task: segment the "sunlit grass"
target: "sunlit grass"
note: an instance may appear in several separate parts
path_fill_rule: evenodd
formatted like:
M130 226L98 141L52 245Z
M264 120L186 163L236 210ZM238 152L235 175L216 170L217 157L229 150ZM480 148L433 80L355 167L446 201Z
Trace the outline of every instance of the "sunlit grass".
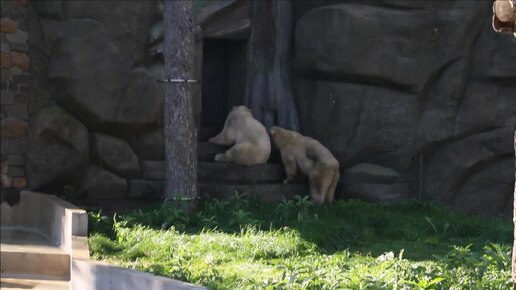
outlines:
M481 218L459 214L433 204L414 202L396 205L374 204L357 201L340 201L328 206L312 206L305 197L272 205L238 196L229 203L213 200L204 202L193 217L188 218L169 203L111 219L96 213L90 213L90 249L92 257L120 265L206 286L211 289L513 289L510 277L510 246L513 229L509 221Z

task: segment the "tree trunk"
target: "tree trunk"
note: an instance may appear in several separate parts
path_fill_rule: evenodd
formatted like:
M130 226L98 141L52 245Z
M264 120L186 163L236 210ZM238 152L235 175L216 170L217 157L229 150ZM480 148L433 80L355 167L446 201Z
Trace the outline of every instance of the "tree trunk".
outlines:
M272 0L270 1L251 1L251 36L249 42L247 61L247 72L246 89L244 101L245 105L251 108L253 115L267 127L275 124L288 129L299 130L299 123L297 111L291 89L290 68L290 60L292 48L293 28L292 0Z
M514 232L513 252L512 253L512 274L513 282L516 286L516 131L515 131L514 135L514 139L515 159L515 187L514 191L513 212Z
M197 140L197 132L194 124L192 104L192 83L167 82L165 92L165 106L164 110L166 171L165 182L165 200L173 200L190 214L193 209L195 200L197 196L197 158L196 154ZM190 79L193 65L193 40L194 42L192 0L185 0L181 1L164 1L164 39L165 73L166 79Z

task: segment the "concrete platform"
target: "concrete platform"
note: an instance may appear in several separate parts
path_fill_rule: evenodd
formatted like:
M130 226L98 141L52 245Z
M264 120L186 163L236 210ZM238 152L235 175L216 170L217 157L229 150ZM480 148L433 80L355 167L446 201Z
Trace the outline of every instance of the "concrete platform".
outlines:
M67 290L154 290L207 289L187 283L138 271L112 266L105 263L90 260L87 239L87 215L85 211L54 196L32 192L24 191L20 193L20 201L14 204L0 203L0 232L1 272L0 279L1 289Z
M19 274L44 275L65 280L69 280L70 276L70 255L63 249L48 240L41 235L27 230L2 229L0 241L0 262L2 274L16 273Z
M0 289L19 290L17 289L48 290L70 290L70 281L65 281L55 280L51 278L43 276L13 275L6 275L2 274L0 278Z

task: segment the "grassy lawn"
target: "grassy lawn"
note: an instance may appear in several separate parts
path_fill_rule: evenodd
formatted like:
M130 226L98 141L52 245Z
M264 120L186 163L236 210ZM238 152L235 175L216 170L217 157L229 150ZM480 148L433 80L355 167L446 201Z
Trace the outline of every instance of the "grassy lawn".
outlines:
M93 258L205 286L211 289L513 289L510 278L512 225L508 220L487 219L463 215L432 204L416 202L395 205L373 204L357 201L340 201L328 206L315 206L303 198L271 205L238 195L231 202L213 200L201 202L196 215L189 219L180 211L166 204L112 218L104 217L99 213L90 213L90 250Z

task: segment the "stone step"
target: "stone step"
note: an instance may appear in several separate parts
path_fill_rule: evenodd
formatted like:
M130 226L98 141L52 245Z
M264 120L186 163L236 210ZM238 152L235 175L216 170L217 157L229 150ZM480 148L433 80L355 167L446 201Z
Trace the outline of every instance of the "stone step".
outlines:
M43 290L67 290L71 289L69 280L57 280L53 277L50 277L38 275L9 274L8 274L2 273L0 277L0 289L13 289L11 290L20 289Z
M241 193L247 193L249 196L256 197L267 202L276 202L280 201L282 197L289 199L293 198L296 195L304 196L309 194L309 186L305 183L294 183L290 184L274 183L251 184L231 183L201 183L199 186L200 196L204 197L215 198L222 200L234 197L236 192Z
M198 162L198 177L201 182L206 181L231 182L252 183L276 182L280 183L285 177L284 167L280 164L263 164L247 166L232 163L210 162Z
M198 179L201 181L221 181L240 182L244 183L249 182L253 183L268 182L281 182L285 177L285 172L282 164L276 163L271 163L247 166L226 162L204 162L200 161L198 164ZM165 161L153 161L141 160L142 176L144 180L163 180L165 177Z
M264 182L260 183L219 181L199 181L199 196L221 199L233 197L236 191L263 198L263 200L272 202L280 200L282 195L287 198L291 198L295 195L306 195L310 192L307 182L303 180L298 180L294 183L284 185L280 182ZM83 208L92 209L118 206L129 210L138 208L145 204L152 204L159 200L164 188L164 182L161 180L129 180L129 195L130 199L123 204L115 200L111 204L109 200L99 200L96 204L94 200L89 200L85 203L78 203Z
M206 142L201 142L197 143L197 159L200 161L208 161L213 162L214 160L215 155L219 153L223 153L228 150L231 146L223 146Z
M69 254L59 247L55 245L39 234L33 232L20 230L10 230L2 229L0 243L0 261L2 274L17 274L40 275L44 275L66 280L70 278L70 258Z

